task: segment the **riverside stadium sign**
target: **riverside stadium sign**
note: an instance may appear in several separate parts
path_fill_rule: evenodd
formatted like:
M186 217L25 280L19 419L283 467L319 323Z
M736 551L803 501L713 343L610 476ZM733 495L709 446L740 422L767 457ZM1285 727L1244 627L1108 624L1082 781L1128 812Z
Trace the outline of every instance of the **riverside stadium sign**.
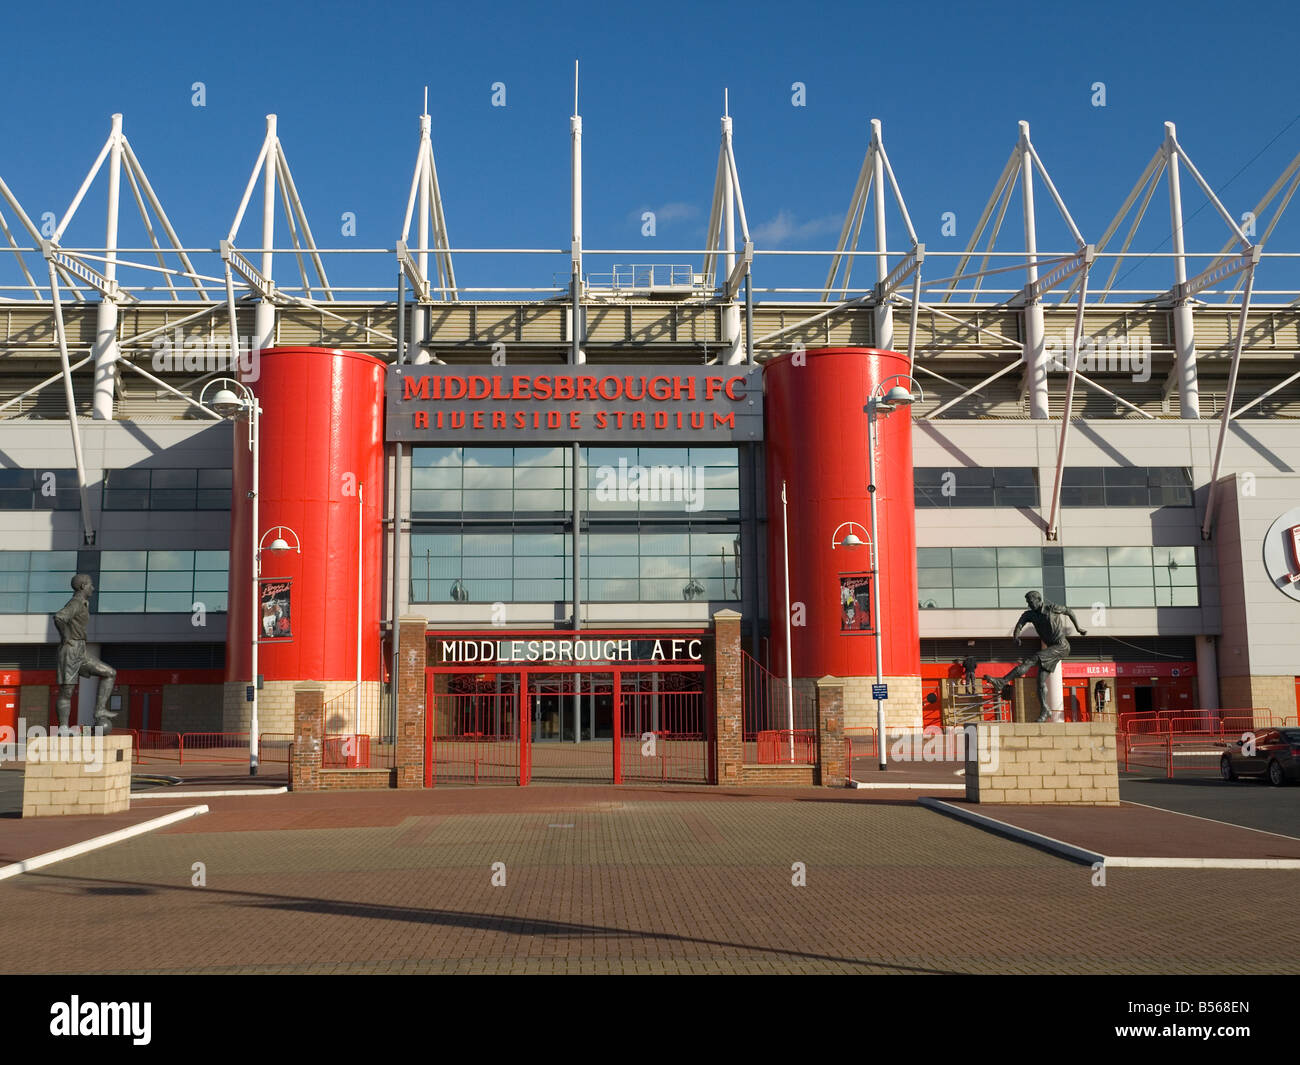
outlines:
M759 366L666 366L494 367L407 365L389 368L386 389L386 440L396 442L425 443L475 440L513 442L633 441L666 444L677 442L750 442L762 440L762 374Z

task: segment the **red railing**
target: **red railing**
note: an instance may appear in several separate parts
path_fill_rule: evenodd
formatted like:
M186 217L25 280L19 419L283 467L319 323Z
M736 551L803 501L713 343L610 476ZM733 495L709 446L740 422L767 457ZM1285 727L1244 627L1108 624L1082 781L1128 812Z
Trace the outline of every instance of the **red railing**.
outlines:
M371 737L367 734L328 734L324 739L322 754L322 768L344 768L349 769L370 768L371 748Z
M648 781L708 784L709 763L707 723L705 719L705 700L703 692L638 692L623 692L619 729L619 775L622 781Z
M289 764L292 747L293 735L288 733L261 733L259 737L259 760L263 763L280 763Z
M195 763L237 764L248 760L250 756L249 733L193 732L181 734L180 761Z
M801 765L814 765L817 761L817 741L816 732L812 730L764 730L757 733L757 763L765 765L778 764Z
M527 742L521 742L518 700L515 692L471 694L434 694L429 702L428 755L426 778L430 786L440 783L525 783L528 770Z
M1161 769L1169 780L1179 771L1217 771L1222 755L1230 744L1243 736L1269 728L1285 727L1294 723L1294 718L1263 715L1250 710L1222 710L1175 714L1143 715L1120 715L1117 756L1122 758L1125 772L1134 767Z
M136 763L142 763L149 761L183 763L183 739L180 733L155 730L131 730Z
M817 713L814 693L809 690L794 690L792 698L787 678L774 675L755 659L742 651L742 725L745 763L753 763L759 760L757 748L759 733L773 731L815 731L817 726Z

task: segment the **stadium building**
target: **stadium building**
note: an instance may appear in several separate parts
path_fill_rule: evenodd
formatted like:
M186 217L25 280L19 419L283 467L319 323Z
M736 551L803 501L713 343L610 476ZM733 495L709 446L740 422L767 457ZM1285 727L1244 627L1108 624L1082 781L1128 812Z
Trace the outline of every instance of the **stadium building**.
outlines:
M558 247L511 252L511 274L480 288L458 284L447 225L427 115L422 117L407 210L392 247L370 252L318 248L273 116L226 239L195 248L181 242L118 117L78 196L48 237L2 180L0 212L13 249L0 303L0 725L53 720L57 611L76 572L93 577L92 648L115 669L118 722L144 734L255 734L263 758L289 742L297 682L324 682L326 730L355 738L344 764L384 768L396 737L393 679L414 650L426 667L426 779L633 779L621 742L647 734L696 742L675 764L655 762L663 779L717 780L709 720L721 626L740 625L747 761L764 761L763 733L794 750L814 728L816 679L844 678L844 724L851 729L953 723L967 672L1003 674L1038 643L1011 639L1028 590L1072 608L1084 630L1060 672L1063 717L1250 709L1257 718L1295 718L1300 695L1300 321L1286 253L1263 246L1300 178L1299 156L1244 222L1218 200L1170 126L1111 225L1093 242L1078 230L1024 126L965 248L941 253L919 241L876 122L836 247L806 253L827 277L819 286L788 282L789 266L751 241L729 116L723 118L712 208L702 250L626 267L632 253L583 247L580 118L572 117L572 230ZM1184 248L1183 189L1205 198L1224 235L1212 248ZM1138 255L1129 244L1152 200L1170 206L1169 253ZM72 245L94 202L108 202L105 243ZM1033 680L1017 682L1005 712L1033 720L1040 710ZM1049 211L1070 236L1063 250L1038 248L1038 215ZM327 266L343 260L372 284L331 284ZM505 762L473 753L486 742L519 744ZM1024 224L1012 250L1000 229L1011 206ZM1157 288L1117 288L1139 265ZM144 222L129 220L123 177Z

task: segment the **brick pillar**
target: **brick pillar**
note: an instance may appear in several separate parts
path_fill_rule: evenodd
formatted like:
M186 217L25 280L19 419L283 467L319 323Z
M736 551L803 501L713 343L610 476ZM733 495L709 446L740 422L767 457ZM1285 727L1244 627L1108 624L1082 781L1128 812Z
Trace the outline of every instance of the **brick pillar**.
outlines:
M398 670L397 699L396 782L397 788L423 788L424 774L426 698L426 639L427 619L419 616L404 616L399 619L399 639L400 661Z
M291 750L290 791L320 790L321 785L322 757L322 744L324 732L324 717L325 685L318 682L304 682L294 685L294 732Z
M714 692L716 755L716 784L736 784L743 783L743 727L742 723L743 677L741 650L741 614L731 610L722 610L713 615L715 635Z
M820 772L820 782L823 786L840 787L845 784L847 769L845 762L844 723L844 688L841 680L828 676L816 681L818 716L818 752Z

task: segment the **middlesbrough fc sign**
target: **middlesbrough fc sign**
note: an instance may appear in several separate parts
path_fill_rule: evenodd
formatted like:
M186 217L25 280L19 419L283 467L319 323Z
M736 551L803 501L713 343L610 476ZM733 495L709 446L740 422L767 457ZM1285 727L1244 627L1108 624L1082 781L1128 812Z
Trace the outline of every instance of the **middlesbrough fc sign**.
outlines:
M762 440L762 373L757 366L678 367L668 366L494 367L406 365L389 367L386 390L386 440L401 442L466 441L480 438L486 441L584 441L619 440L666 444L688 438L693 442L746 442Z

